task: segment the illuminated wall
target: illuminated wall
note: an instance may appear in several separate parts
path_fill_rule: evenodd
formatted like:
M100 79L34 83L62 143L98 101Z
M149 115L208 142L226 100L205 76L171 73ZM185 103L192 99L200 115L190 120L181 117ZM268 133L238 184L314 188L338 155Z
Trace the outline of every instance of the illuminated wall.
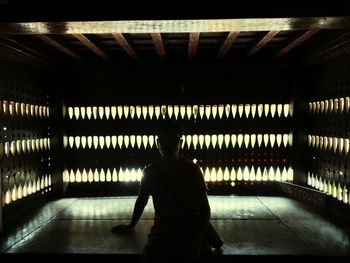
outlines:
M143 168L153 160L159 157L154 130L157 120L171 118L179 120L185 128L182 149L184 156L195 162L201 167L205 179L211 187L224 186L231 189L240 184L255 182L284 181L292 182L294 175L291 154L293 147L293 130L292 126L293 112L292 82L286 84L284 74L276 79L274 73L258 72L256 81L250 76L248 71L238 78L241 86L226 87L228 83L241 74L236 72L235 76L225 73L225 79L220 78L217 73L207 73L213 76L208 80L205 72L191 75L177 68L175 72L165 70L158 80L158 73L136 72L116 73L112 76L106 72L92 73L80 72L85 78L78 76L73 84L74 88L67 88L65 94L63 143L65 155L65 165L62 173L63 179L68 185L85 184L107 184L126 185L140 181ZM188 88L176 87L179 82L187 82ZM117 88L110 88L111 83L118 83ZM215 84L217 88L207 88Z
M307 185L318 190L322 191L344 203L349 203L349 180L347 174L347 162L349 154L350 143L349 138L349 134L346 129L335 131L326 128L316 127L319 125L334 123L336 128L346 126L349 118L350 108L349 97L333 98L318 101L309 102L309 114L311 118L317 126L312 129L317 130L318 134L308 134L307 141L311 154L311 162L312 166L308 169L307 176ZM345 137L332 137L338 134Z
M305 143L308 149L306 172L305 173L305 183L308 187L322 191L340 203L349 204L349 197L350 183L349 172L350 156L349 151L350 145L349 141L350 137L349 131L350 119L350 94L349 75L346 69L348 65L345 57L336 63L331 61L326 64L321 64L312 71L308 72L311 81L310 86L310 91L307 102L308 122L305 138ZM323 74L319 74L322 70Z
M50 119L51 118L49 91L44 88L43 81L40 76L39 72L12 65L7 65L2 61L0 68L0 153L1 179L1 202L3 210L3 218L7 218L19 210L44 199L51 190L52 182L50 150L51 150L51 128Z

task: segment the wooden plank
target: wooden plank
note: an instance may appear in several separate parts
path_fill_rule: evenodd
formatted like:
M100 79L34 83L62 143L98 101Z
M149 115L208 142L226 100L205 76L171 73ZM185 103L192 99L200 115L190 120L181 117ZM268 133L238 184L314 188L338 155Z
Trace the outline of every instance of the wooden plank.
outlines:
M321 30L317 29L312 29L314 30L309 30L301 35L279 51L280 52L277 52L275 56L281 56L285 54L291 50L292 49L306 41L309 38Z
M40 52L33 48L26 45L25 45L17 40L9 37L7 36L0 36L0 39L4 40L1 42L7 44L10 46L25 52L36 58L44 60L50 63L52 63L51 58L46 55L44 55L42 51Z
M328 39L323 41L317 46L312 48L305 52L301 62L306 65L310 65L318 63L322 61L338 55L350 49L350 32L346 30L334 33Z
M53 39L46 35L37 35L37 37L49 44L53 46L64 53L76 59L81 59L78 55L66 48Z
M0 41L0 52L6 54L4 55L8 54L8 57L12 57L15 60L19 62L23 62L44 70L53 70L54 66L51 64L35 56L34 56L19 48L6 43Z
M92 51L97 54L97 55L103 59L108 60L109 58L106 54L93 43L86 37L84 35L80 34L73 34L73 36L77 38L80 42L86 46Z
M225 40L218 53L217 57L219 57L221 58L225 56L228 51L232 46L232 45L236 39L240 32L230 32Z
M189 42L188 57L190 58L194 58L196 56L200 33L198 32L192 32L190 33L189 34Z
M124 37L122 33L112 33L113 37L115 38L118 43L130 57L134 59L138 58L138 57L133 49Z
M120 33L176 33L205 32L228 32L271 31L294 30L329 29L350 29L350 16L331 16L329 17L304 17L270 18L250 18L228 19L201 19L195 20L191 19L187 20L140 20L94 21L39 22L9 23L0 23L0 34L99 34Z
M155 46L157 53L160 58L165 58L166 56L166 54L162 39L161 34L159 33L151 33L151 36Z
M258 42L253 48L248 51L247 56L248 57L250 57L254 55L270 41L273 37L279 33L279 31L270 31L259 41Z

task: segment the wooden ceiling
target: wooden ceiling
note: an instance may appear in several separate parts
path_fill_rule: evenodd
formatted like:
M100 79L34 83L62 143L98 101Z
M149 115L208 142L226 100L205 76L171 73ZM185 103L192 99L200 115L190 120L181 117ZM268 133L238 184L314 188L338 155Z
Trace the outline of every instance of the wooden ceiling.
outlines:
M328 32L317 29L309 30L285 31L239 32L219 32L203 33L199 32L181 33L138 33L82 34L53 34L49 35L45 34L35 35L1 35L0 42L11 47L19 49L25 52L39 54L44 58L49 58L55 60L71 59L72 60L90 60L99 59L103 60L134 59L160 58L159 59L173 58L194 59L198 58L239 59L250 59L263 54L267 56L276 58L289 55L298 48L305 50L325 39L329 36Z
M183 19L107 20L72 21L36 21L24 22L20 17L0 23L0 54L43 68L55 68L66 65L101 62L142 61L224 61L228 63L252 63L259 62L281 64L301 64L314 63L350 47L350 16L294 17L281 17L277 16L269 18L262 17L258 18L245 17L243 18Z

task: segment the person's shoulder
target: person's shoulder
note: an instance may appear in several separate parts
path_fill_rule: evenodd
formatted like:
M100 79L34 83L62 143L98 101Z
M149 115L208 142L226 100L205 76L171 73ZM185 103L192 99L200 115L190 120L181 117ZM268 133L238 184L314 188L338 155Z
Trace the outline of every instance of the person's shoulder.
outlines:
M200 166L196 164L191 160L185 157L182 157L181 160L184 166L190 169L196 170L201 168L200 167Z
M160 161L161 160L154 160L156 161L152 161L151 163L146 164L145 168L143 170L144 173L148 173L156 169L157 169L158 165L159 167Z

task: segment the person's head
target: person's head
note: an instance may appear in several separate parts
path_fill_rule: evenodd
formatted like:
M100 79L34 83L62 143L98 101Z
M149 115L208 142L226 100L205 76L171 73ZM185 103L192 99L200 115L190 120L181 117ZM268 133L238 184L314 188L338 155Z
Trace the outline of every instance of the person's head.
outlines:
M173 120L165 119L167 120L160 120L158 124L156 129L157 141L156 141L160 154L163 159L176 159L179 157L179 153L181 148L182 141L182 137L184 133L183 127L177 122Z

